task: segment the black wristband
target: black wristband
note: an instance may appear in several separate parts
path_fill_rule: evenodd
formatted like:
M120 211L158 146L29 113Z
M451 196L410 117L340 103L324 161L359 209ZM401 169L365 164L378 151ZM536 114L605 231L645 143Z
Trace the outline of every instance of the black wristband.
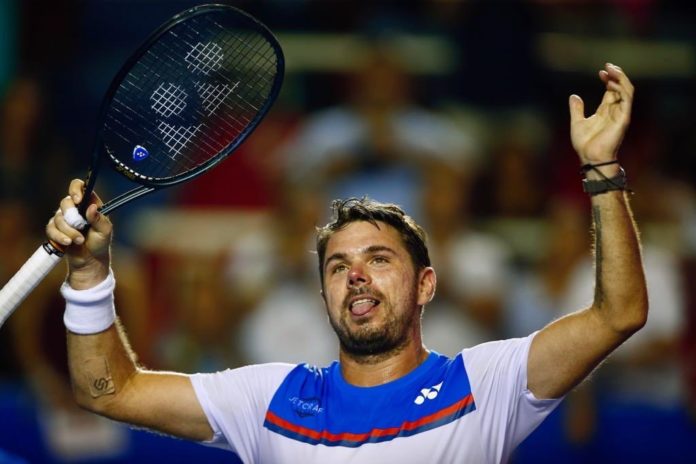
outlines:
M609 178L605 178L601 180L593 180L583 179L583 191L591 195L591 196L615 190L628 190L627 185L627 177L624 169L620 168L619 172L615 177Z

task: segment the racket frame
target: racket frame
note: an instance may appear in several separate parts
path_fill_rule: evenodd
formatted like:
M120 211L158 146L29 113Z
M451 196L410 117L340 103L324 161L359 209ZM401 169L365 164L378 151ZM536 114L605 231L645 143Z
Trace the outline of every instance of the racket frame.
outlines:
M248 13L229 5L215 4L205 4L188 9L176 15L153 31L126 61L113 78L102 101L98 118L98 128L94 141L90 166L86 177L83 198L89 198L94 188L101 163L104 158L109 159L115 170L133 182L140 185L105 203L100 209L100 213L107 214L135 199L159 189L181 183L206 172L228 156L232 152L251 134L273 105L281 89L285 70L285 58L281 47L277 39L269 28ZM268 97L255 116L232 142L214 156L195 168L174 176L161 179L146 178L137 174L107 154L103 141L104 122L114 97L126 76L142 57L160 37L181 23L199 15L206 14L215 11L233 11L238 17L241 24L248 24L265 38L274 50L276 58L276 72L274 82ZM89 201L83 201L78 207L80 214L84 217Z

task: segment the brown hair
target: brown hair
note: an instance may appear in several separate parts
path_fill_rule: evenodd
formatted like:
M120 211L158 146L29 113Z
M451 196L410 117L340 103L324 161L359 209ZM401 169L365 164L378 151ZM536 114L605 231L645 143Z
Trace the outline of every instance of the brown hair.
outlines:
M366 221L378 227L377 221L385 223L393 227L398 231L417 271L430 265L430 258L426 243L427 239L425 231L397 205L378 202L363 196L363 198L350 198L342 200L334 200L331 205L333 216L332 221L317 230L316 248L319 261L319 271L321 282L323 287L323 265L328 241L335 232L343 228L350 223L360 221Z

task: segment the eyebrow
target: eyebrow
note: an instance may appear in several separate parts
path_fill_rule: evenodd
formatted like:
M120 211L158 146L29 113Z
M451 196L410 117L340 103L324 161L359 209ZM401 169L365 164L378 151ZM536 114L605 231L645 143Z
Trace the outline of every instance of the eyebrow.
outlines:
M382 252L386 252L393 255L397 254L393 249L387 246L383 245L372 245L361 250L360 250L359 254L373 254ZM336 252L330 256L325 260L324 268L328 267L329 263L334 260L346 260L348 254L340 252Z

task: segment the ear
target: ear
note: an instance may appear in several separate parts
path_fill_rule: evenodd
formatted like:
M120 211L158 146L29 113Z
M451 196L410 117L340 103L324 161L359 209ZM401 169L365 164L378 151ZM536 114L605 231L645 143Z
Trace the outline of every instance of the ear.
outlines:
M325 304L326 304L326 298L323 288L320 290L320 294Z
M424 305L428 303L433 299L436 290L437 280L435 270L431 267L427 267L419 272L418 289L418 305Z

